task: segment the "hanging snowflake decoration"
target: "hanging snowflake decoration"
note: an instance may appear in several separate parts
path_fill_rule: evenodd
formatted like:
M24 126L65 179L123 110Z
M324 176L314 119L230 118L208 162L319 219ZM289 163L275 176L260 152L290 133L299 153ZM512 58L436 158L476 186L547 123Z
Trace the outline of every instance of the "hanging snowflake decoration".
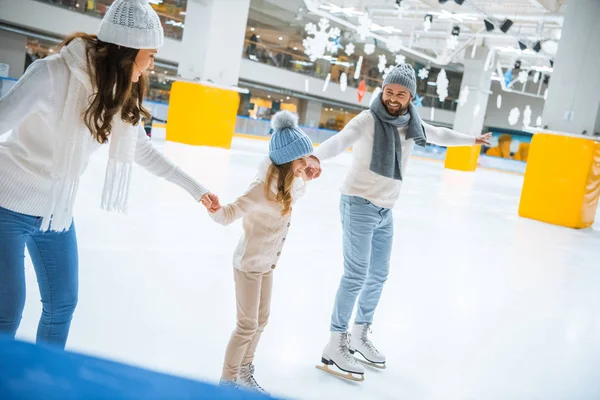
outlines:
M395 53L399 51L402 47L402 41L401 37L397 36L393 36L393 37L388 38L386 45L386 46L390 52Z
M498 95L496 101L497 108L500 109L502 104L502 96L500 95Z
M520 71L517 78L520 83L524 84L528 79L528 71Z
M538 83L538 82L540 78L541 74L538 70L534 75L533 80L534 83Z
M424 32L428 32L430 30L431 26L431 19L426 16L424 21L423 24L423 28Z
M322 90L324 92L326 91L330 81L331 75L331 73L328 73L325 80Z
M436 91L439 97L439 100L442 102L447 98L448 94L448 82L449 84L446 74L445 69L443 69L438 73L437 80L437 89Z
M364 52L366 55L370 55L374 53L376 48L375 44L371 43L368 43L364 45Z
M544 92L544 95L543 96L544 100L547 100L548 96L548 88L546 88Z
M416 93L413 102L414 106L417 107L422 107L423 98L417 94Z
M455 49L458 43L458 36L454 35L451 35L448 39L447 37L446 45L448 49L453 50Z
M458 102L461 107L465 105L467 103L469 94L469 88L466 86L464 86L461 91L459 97Z
M536 125L537 127L541 127L542 125L542 117L540 116L538 116L536 120Z
M355 51L355 45L352 43L350 43L345 46L345 51L346 55L351 56Z
M406 56L405 56L401 54L397 54L395 58L395 65L404 64L406 60Z
M336 53L339 45L336 41L341 35L340 29L336 27L330 27L330 21L322 17L318 24L310 23L306 24L305 29L308 36L303 41L305 52L313 62L318 59L323 57L326 52ZM334 39L333 41L329 39Z
M528 105L527 104L523 113L523 126L525 127L529 127L531 123L531 119L532 111L530 106Z
M383 72L382 79L384 79L385 80L387 76L392 70L395 67L391 65L390 64Z
M479 115L480 111L481 108L479 104L477 104L474 109L473 112L473 116L475 117Z
M378 58L379 59L378 68L379 72L382 73L385 71L387 64L387 57L384 55L379 55Z
M363 61L363 56L360 56L356 66L355 68L354 79L359 79Z
M364 41L367 37L371 36L371 30L372 22L368 15L364 14L364 15L360 16L358 20L359 24L357 28L356 27L356 31L359 36L361 41Z
M517 107L513 107L515 108L511 109L509 114L508 121L511 126L513 126L517 124L520 116L520 112L518 108Z
M425 68L421 68L418 73L418 75L421 80L424 80L428 78L429 74L429 70Z
M347 75L345 72L341 74L340 79L340 87L343 93L344 91L345 93L347 86L348 81L347 79Z

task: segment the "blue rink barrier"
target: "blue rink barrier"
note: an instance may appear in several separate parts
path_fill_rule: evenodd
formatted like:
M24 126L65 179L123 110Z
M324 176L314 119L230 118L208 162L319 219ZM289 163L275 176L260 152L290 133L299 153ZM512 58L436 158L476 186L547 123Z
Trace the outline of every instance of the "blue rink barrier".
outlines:
M257 400L272 398L264 395L210 384L151 371L115 362L18 341L9 340L0 336L0 399L5 400L19 399L20 400L47 399L51 400L82 399L239 399Z

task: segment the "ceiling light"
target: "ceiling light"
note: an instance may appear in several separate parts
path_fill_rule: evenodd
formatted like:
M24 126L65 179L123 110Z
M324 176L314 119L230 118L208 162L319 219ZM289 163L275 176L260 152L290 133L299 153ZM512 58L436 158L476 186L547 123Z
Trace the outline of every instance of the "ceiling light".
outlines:
M152 71L149 73L154 74L155 74L155 71Z
M494 24L486 19L484 21L485 27L487 32L490 32L494 30L495 28Z
M298 48L297 47L293 47L293 50L298 50Z
M283 39L283 37L280 36L279 39L281 42Z
M513 24L513 21L509 19L505 19L500 28L500 30L504 33L505 33L510 29Z
M291 98L288 96L286 96L286 99L289 100Z
M256 35L256 38L259 39L260 39L261 36L260 35Z
M167 75L168 73L168 71L164 71L164 74Z
M254 32L256 30L254 29L256 28L252 27L251 26L250 31Z
M271 95L269 95L266 97L270 99L271 97Z

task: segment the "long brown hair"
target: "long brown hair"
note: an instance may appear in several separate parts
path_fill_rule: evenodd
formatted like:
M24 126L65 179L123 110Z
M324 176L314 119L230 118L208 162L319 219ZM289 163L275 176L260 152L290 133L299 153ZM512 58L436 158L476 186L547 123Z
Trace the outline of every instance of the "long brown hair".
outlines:
M295 177L293 167L293 161L285 164L279 165L271 164L268 170L265 185L265 194L267 198L272 201L276 201L281 207L281 215L283 216L291 212L292 204L292 190ZM272 183L274 179L277 179L277 192L274 198L271 189Z
M142 118L149 119L151 115L142 105L147 85L146 77L141 75L138 82L132 82L131 79L135 60L139 50L100 41L96 36L83 33L76 33L66 38L60 47L65 46L74 40L80 38L86 43L86 55L88 67L95 92L90 99L90 103L84 113L83 118L93 137L101 144L106 143L111 132L113 117L120 111L122 121L136 126Z

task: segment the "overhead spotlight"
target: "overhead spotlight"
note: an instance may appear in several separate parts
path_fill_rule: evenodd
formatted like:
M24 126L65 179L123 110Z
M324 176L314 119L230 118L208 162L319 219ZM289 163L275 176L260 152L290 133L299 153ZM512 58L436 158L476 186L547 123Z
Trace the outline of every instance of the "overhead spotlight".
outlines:
M487 20L484 20L485 27L487 32L490 32L494 30L495 28L494 24L486 19Z
M553 69L554 63L554 62L551 58L551 60L549 60L550 64L550 65Z
M402 7L402 0L396 0L396 4L398 7Z
M500 27L500 30L504 33L505 33L510 29L513 24L513 21L509 19L505 19Z
M464 3L464 0L454 0L456 4L461 5Z
M518 41L519 46L522 51L526 49L527 49L527 45L520 41Z
M516 60L515 64L514 65L514 69L520 69L522 64L521 61L522 60Z
M549 84L550 76L548 75L544 75L543 83L546 85L548 85Z
M458 25L454 25L456 26L453 26L451 34L454 36L459 36L460 32L460 27Z
M430 30L433 18L433 16L434 15L428 14L424 16L423 28L425 32L428 32Z
M537 41L533 47L533 50L538 54L542 47L541 45L541 41Z

